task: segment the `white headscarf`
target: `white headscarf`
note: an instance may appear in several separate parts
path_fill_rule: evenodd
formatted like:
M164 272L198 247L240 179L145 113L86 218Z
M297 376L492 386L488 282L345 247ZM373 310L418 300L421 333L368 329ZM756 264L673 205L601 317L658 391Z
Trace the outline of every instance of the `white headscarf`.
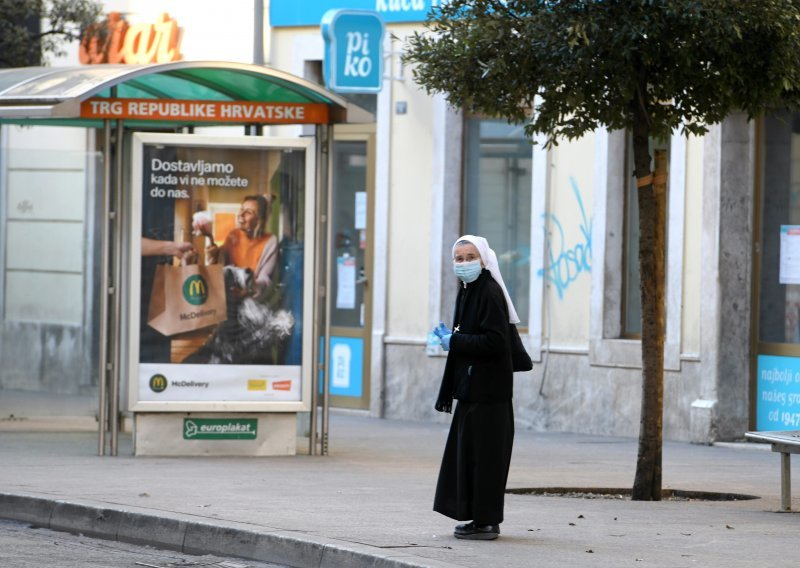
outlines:
M509 314L509 322L515 324L520 322L520 321L501 275L496 254L489 246L487 239L483 237L471 235L465 235L457 239L453 247L452 256L455 257L455 250L457 242L467 241L473 244L477 249L483 262L485 268L489 270L493 278L500 286L504 294L507 303Z

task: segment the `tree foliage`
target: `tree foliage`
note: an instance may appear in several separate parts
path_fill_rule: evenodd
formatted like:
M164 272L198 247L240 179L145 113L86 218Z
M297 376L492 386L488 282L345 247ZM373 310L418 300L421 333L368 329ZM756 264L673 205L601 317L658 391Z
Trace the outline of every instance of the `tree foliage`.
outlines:
M94 0L0 0L0 67L17 67L41 65L48 55L60 56L64 54L64 43L80 39L84 30L98 19L102 9L99 3Z
M626 129L632 134L634 172L637 182L639 217L639 255L642 328L642 405L637 466L632 495L637 500L660 500L663 411L663 364L665 275L666 169L658 154L654 164L648 149L649 138L667 138L676 130L699 135L734 111L745 111L750 119L774 108L797 107L800 100L800 0L449 0L433 9L426 24L428 31L410 36L404 60L415 65L414 78L431 93L443 93L452 106L525 124L527 135L544 134L551 145L561 138L574 139L602 127L612 130Z
M744 110L753 118L767 108L798 100L800 93L800 2L793 0L453 0L433 10L427 24L431 33L416 34L410 38L406 60L418 64L414 71L417 82L432 92L444 92L452 105L529 124L529 131L547 134L553 142L559 138L574 139L601 126L616 129L632 127L638 112L643 112L653 137L666 137L675 127L700 135L707 125L719 122L734 109ZM534 116L530 115L537 96L541 98Z

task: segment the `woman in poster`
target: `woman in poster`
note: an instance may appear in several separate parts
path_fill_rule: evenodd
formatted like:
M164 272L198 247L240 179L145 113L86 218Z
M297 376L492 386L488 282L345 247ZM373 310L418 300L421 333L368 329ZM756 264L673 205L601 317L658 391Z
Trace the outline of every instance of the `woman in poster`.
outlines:
M185 359L184 363L262 364L267 365L284 364L285 345L292 333L294 318L291 312L280 308L280 285L276 268L278 264L278 237L265 229L272 209L270 200L262 195L249 195L244 198L236 218L236 227L228 234L220 248L213 243L206 248L207 264L223 263L226 293L227 319L219 324L204 345ZM212 240L211 220L205 215L194 214L193 229Z
M239 212L236 217L236 228L229 233L221 247L212 244L206 250L210 262L252 269L255 284L258 292L268 288L274 280L273 275L278 259L278 240L276 235L267 232L266 228L271 209L270 199L262 195L251 195L244 198ZM196 228L203 233L203 227Z

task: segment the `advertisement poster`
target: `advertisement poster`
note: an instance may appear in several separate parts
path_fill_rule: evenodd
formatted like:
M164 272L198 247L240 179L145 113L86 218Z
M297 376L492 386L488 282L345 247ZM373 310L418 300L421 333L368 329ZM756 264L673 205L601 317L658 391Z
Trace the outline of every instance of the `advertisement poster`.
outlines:
M131 365L137 384L132 399L136 403L168 403L173 410L211 408L220 403L303 402L303 360L308 356L303 331L310 318L304 307L310 263L306 246L314 241L307 229L309 199L313 199L313 176L308 176L312 150L307 143L273 146L235 139L233 143L181 135L137 135L134 154L136 172L133 187L132 227L139 246L132 263L131 304L138 303L138 325L131 325Z
M779 280L780 284L800 284L800 226L794 225L782 225L780 229L780 253Z
M756 403L757 431L772 431L795 430L800 429L800 358L768 355L759 355L757 363L757 382Z

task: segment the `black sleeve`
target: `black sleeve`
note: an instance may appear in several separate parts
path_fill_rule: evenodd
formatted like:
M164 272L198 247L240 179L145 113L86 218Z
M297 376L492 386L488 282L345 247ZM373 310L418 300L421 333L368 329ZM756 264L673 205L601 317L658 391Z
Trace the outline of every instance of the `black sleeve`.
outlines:
M453 334L450 341L450 351L458 355L467 355L483 357L493 357L500 356L508 347L508 324L507 305L501 289L497 286L487 287L479 303L479 333L464 333L458 332Z

